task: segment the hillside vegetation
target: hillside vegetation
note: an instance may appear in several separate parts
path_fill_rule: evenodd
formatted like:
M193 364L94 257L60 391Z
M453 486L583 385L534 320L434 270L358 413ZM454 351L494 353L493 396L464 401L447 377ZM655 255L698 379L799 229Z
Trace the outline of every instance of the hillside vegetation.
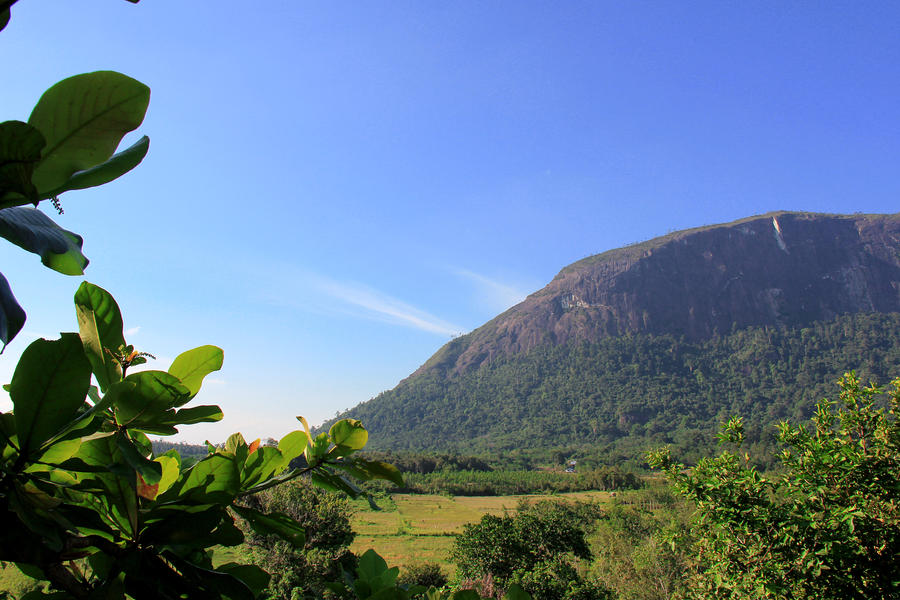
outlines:
M545 344L523 354L501 357L473 371L450 378L432 371L420 374L342 415L360 419L370 428L370 449L453 451L465 454L488 454L512 462L522 453L547 461L553 456L579 458L591 463L640 463L641 450L667 443L689 461L713 452L718 424L735 413L746 417L746 439L757 455L764 455L773 441L774 425L781 419L799 420L808 417L816 400L828 394L841 373L855 368L863 380L885 381L900 368L900 313L848 315L798 328L753 327L695 343L670 335L632 335L605 339L595 343Z

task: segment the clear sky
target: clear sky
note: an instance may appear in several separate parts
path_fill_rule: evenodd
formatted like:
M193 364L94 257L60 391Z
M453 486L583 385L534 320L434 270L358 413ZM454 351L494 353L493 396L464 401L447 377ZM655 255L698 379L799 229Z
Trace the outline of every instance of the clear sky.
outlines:
M61 225L84 236L88 280L109 289L121 304L130 343L159 357L154 366L164 370L180 351L209 342L225 349L225 367L209 380L195 402L221 404L227 417L221 425L184 427L178 439L216 441L239 429L249 438L281 435L297 427L294 414L318 422L396 385L455 334L470 331L547 283L562 267L582 257L677 230L782 209L828 212L897 212L900 190L900 2L858 2L539 2L535 1L349 2L144 0L136 6L121 0L20 0L1 38L0 120L26 119L43 90L65 76L101 69L120 70L152 87L150 110L140 132L151 136L151 153L139 168L109 186L63 195ZM2 243L2 268L29 317L23 332L0 358L0 377L8 382L18 355L30 340L76 329L72 297L80 281L42 268L37 257Z

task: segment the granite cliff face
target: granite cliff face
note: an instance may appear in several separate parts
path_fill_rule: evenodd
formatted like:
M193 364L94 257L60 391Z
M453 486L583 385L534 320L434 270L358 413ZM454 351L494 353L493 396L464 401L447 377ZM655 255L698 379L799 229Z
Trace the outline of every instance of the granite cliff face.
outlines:
M749 326L796 327L850 313L900 312L900 215L831 215L789 212L777 212L725 224L686 230L581 260L563 269L545 288L471 333L449 342L414 374L436 372L452 375L462 374L503 355L523 353L539 345L583 341L593 342L630 333L682 335L693 342Z

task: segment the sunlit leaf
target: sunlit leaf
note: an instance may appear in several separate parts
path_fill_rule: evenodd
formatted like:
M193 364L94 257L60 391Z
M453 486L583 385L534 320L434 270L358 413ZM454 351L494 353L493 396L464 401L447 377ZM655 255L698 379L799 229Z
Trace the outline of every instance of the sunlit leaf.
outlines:
M48 192L64 185L74 173L92 168L108 160L113 154L124 135L138 127L143 120L149 101L150 91L147 86L127 76L111 71L100 71L74 76L58 82L44 93L27 121L44 135L46 144L41 160L34 172L33 181L39 192Z
M189 398L193 397L199 392L204 377L210 373L221 369L224 358L223 350L215 346L206 345L185 352L176 357L169 369L168 372L178 378L191 392Z
M134 144L125 150L115 154L104 162L87 170L77 171L61 186L51 191L45 191L40 195L44 198L52 198L67 191L78 190L98 186L111 182L139 165L149 150L149 140L148 136L143 136Z
M80 335L101 391L106 392L110 385L120 380L122 373L120 366L107 351L116 352L120 347L125 345L122 316L119 307L112 295L104 289L88 282L83 282L76 292L74 299Z
M13 207L0 210L0 236L28 251L40 255L42 264L54 270L67 275L82 275L89 260L81 252L83 241L79 235L63 229L41 211L34 208L24 207Z
M353 419L343 419L338 421L330 428L329 435L333 444L338 448L337 453L341 455L362 449L366 444L368 440L368 433L360 421Z
M80 340L76 334L69 333L54 341L38 340L29 345L23 353L13 375L10 390L10 397L13 403L18 435L23 452L27 453L38 447L66 425L83 405L90 382L90 366L84 354Z

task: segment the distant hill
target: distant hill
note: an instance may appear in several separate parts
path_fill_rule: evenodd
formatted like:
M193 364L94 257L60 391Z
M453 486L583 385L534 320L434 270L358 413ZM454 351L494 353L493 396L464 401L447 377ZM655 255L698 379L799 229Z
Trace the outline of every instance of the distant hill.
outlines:
M687 230L584 259L564 268L546 287L469 334L450 341L399 386L342 414L362 420L370 432L370 448L510 452L566 447L574 453L633 458L645 445L669 442L699 452L710 444L717 420L736 412L749 418L760 431L782 417L801 417L816 398L832 392L831 381L851 367L882 380L900 373L900 215L830 215L778 212L720 225Z

